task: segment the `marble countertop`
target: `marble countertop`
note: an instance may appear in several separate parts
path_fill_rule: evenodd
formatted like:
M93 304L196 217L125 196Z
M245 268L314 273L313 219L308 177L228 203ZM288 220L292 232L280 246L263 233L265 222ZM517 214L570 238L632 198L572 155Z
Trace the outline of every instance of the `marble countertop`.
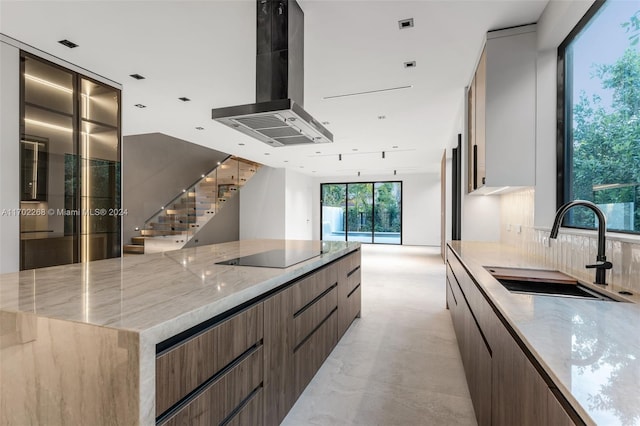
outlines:
M544 269L536 259L524 256L512 248L496 243L464 242L453 241L449 243L481 287L550 376L559 389L588 423L603 425L640 425L640 305L632 303L596 301L549 296L514 294L505 289L484 267L497 266Z
M65 320L138 332L149 342L159 342L206 320L253 299L360 247L360 243L281 240L245 240L153 254L133 256L32 270L0 275L0 310L12 312L29 312L41 317ZM283 269L258 267L217 265L216 262L267 251L285 249L322 249L324 254Z

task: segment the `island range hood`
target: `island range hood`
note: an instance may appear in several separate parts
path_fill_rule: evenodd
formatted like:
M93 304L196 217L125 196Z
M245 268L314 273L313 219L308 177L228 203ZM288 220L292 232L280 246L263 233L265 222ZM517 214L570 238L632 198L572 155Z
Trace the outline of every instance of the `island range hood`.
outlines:
M333 142L333 134L303 109L304 74L304 13L295 0L257 0L256 103L212 109L212 118L217 121L274 147Z

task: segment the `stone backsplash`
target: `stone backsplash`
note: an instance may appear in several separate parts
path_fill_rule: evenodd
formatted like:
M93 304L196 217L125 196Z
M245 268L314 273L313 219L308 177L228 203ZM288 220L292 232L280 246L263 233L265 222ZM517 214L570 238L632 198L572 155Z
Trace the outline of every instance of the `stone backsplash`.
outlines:
M545 267L559 270L587 281L593 281L595 274L594 269L586 269L585 265L595 262L597 251L597 237L595 231L569 230L565 228L561 230L557 240L551 240L549 245L549 229L534 228L534 189L528 189L501 195L501 242L514 247L526 255L535 257L542 261ZM607 233L606 250L607 259L613 263L613 269L607 272L607 282L629 290L635 293L640 293L640 237L634 242L634 237L621 234Z

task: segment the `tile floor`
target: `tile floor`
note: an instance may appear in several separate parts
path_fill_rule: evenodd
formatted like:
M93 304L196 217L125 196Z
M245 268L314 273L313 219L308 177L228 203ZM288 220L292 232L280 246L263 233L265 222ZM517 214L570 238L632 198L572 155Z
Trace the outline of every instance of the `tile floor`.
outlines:
M321 425L382 425L476 425L475 418L449 313L445 308L445 267L436 247L362 245L362 318L356 320L330 355L283 422L284 426Z

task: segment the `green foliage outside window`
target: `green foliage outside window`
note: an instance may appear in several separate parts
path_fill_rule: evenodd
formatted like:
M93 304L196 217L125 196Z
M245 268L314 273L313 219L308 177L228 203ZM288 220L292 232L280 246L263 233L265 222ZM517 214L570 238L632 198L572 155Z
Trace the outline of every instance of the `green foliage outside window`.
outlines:
M567 134L567 143L571 143L569 150L569 190L565 192L566 201L573 199L591 200L602 207L607 215L609 229L640 232L640 53L638 46L640 31L640 9L626 21L617 23L617 31L626 34L623 54L610 63L591 63L590 79L575 77L586 70L577 69L576 61L572 62L573 55L598 56L587 50L591 45L572 42L567 48L568 64L566 86L575 86L574 91L577 95L571 108L571 132ZM575 209L569 224L581 227L595 227L595 216L588 210ZM604 19L614 20L604 11L594 16L591 20ZM589 26L582 31L596 31ZM612 2L611 8L617 7L616 2ZM609 1L602 8L609 6ZM581 83L586 89L580 88Z

